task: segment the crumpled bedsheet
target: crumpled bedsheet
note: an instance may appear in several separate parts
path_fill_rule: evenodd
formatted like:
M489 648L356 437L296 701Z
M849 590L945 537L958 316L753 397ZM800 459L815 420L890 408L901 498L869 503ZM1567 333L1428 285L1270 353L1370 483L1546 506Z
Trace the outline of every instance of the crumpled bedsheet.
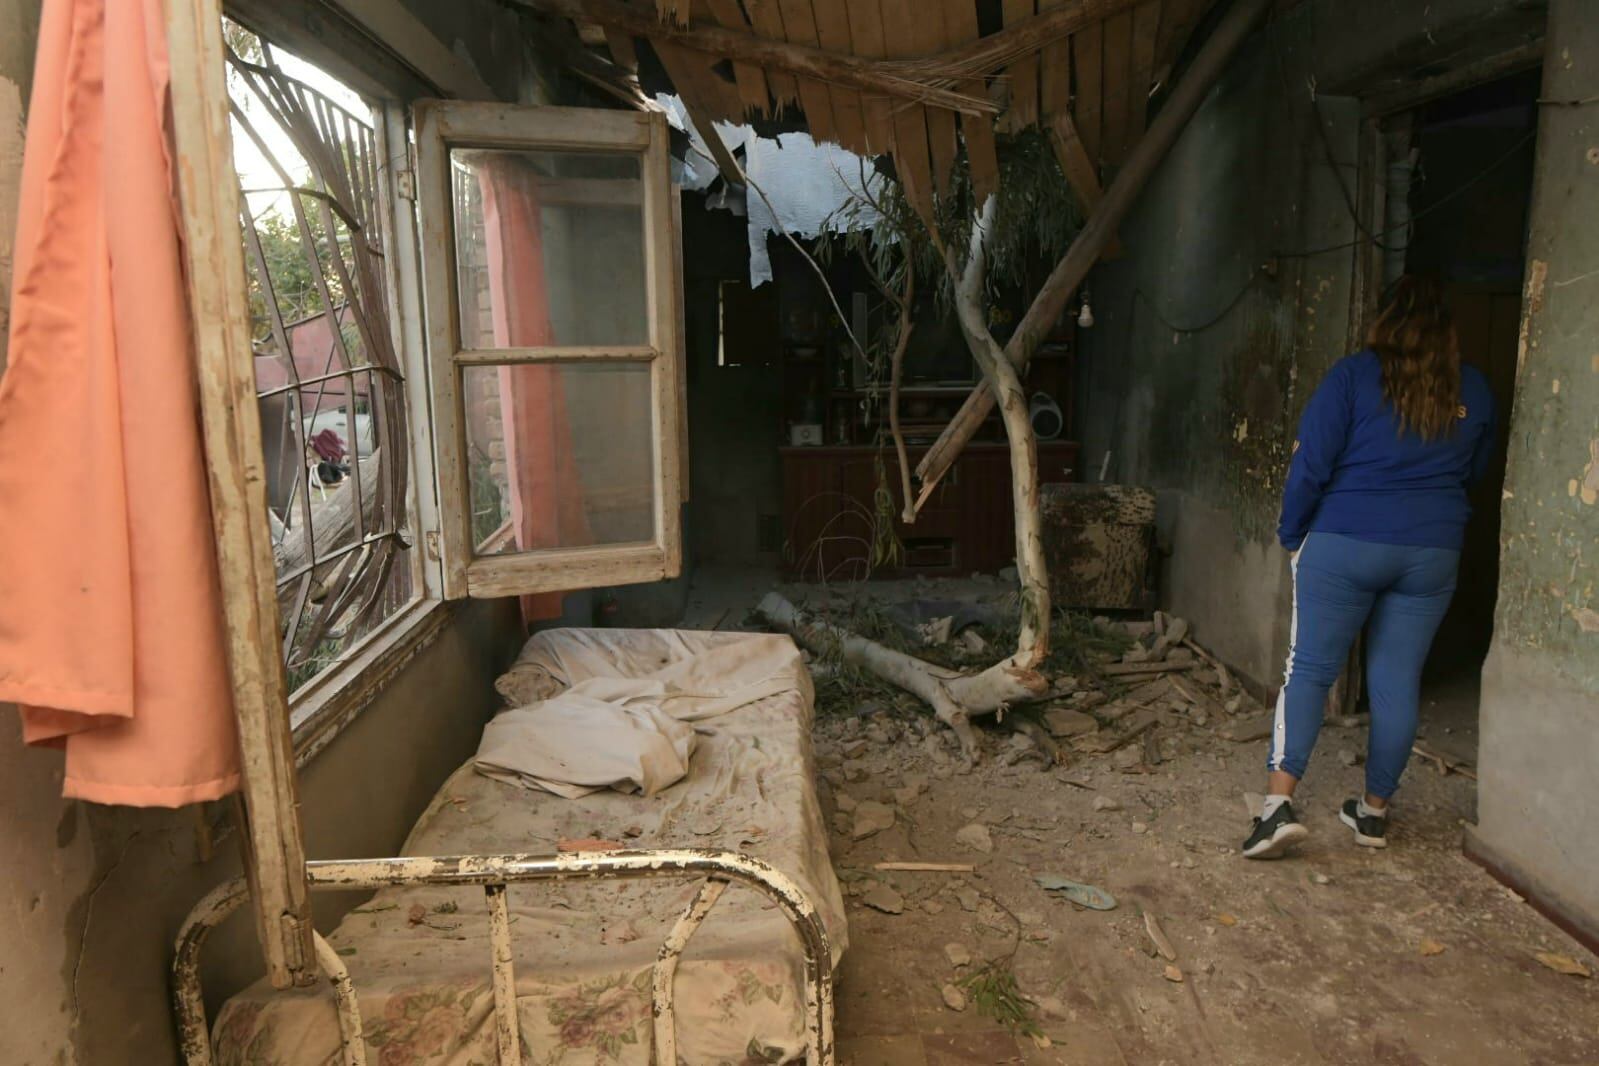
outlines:
M836 963L848 941L842 900L826 849L827 837L814 785L812 685L797 650L787 636L644 630L555 630L535 635L497 688L512 706L547 697L591 677L665 676L682 692L736 694L748 685L768 684L772 693L701 722L688 778L650 798L608 790L571 800L496 781L465 765L444 784L404 845L406 855L557 851L559 841L599 837L642 848L684 846L744 851L793 876L820 910ZM695 882L663 879L511 885L509 892L524 1062L552 1066L649 1063L651 1042L650 978L655 952L694 892ZM360 997L370 1061L379 1066L491 1066L496 1063L486 902L480 887L386 888L350 913L328 938L347 963ZM802 1061L804 1052L803 951L787 921L765 897L736 884L722 898L685 953L676 981L680 1060L692 1066ZM300 1066L337 1063L339 1039L332 999L326 987L278 992L262 981L227 1001L213 1029L220 1066Z
M497 779L574 799L610 787L651 796L686 776L697 739L693 723L712 719L792 687L790 645L777 641L726 640L676 658L647 655L630 656L622 668L649 672L630 676L590 675L571 682L560 680L603 666L604 655L596 656L587 637L573 637L539 647L554 650L559 679L528 662L523 673L532 677L527 685L509 684L507 696L523 702L501 713L486 726L476 759L477 771ZM667 651L684 651L680 641L673 640Z

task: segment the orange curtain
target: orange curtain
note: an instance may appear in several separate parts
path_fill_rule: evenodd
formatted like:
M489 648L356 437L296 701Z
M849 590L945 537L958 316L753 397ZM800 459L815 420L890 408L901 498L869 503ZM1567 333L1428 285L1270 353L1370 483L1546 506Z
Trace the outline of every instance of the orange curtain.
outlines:
M549 364L499 367L501 412L515 543L519 550L582 546L593 542L584 506L581 479L575 462L560 370ZM514 157L485 155L477 173L484 206L485 252L493 313L493 343L498 347L530 347L550 344L554 339L550 318L536 172ZM549 593L522 597L523 616L528 623L560 617L563 594Z
M0 381L0 700L19 703L27 743L65 748L64 795L102 803L174 807L224 796L239 784L237 742L224 654L220 596L203 456L166 115L168 84L164 14L160 0L45 0L22 174L7 372Z

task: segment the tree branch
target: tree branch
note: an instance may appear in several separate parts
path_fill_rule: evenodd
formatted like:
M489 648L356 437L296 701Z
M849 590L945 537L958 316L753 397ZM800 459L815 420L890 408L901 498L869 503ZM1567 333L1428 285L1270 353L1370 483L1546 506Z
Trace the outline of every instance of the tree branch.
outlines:
M987 327L981 299L986 276L986 241L993 224L997 201L990 197L973 223L964 269L957 262L953 250L946 250L945 263L955 287L955 307L967 344L999 402L1009 445L1016 542L1016 558L1021 594L1021 610L1017 651L1012 661L1019 667L1035 669L1048 654L1051 615L1049 583L1042 545L1036 442L1020 377Z
M912 316L915 285L914 264L907 261L905 273L905 291L899 300L900 312L899 330L891 357L891 371L888 403L890 431L896 450L901 479L903 507L901 519L907 524L913 524L916 516L910 466L906 447L900 424L900 395L903 361L914 325Z

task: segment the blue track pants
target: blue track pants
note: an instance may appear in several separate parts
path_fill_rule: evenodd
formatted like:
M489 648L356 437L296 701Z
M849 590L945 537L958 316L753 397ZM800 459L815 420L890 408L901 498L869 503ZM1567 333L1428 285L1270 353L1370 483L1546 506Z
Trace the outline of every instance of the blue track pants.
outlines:
M1331 534L1311 533L1294 562L1294 610L1284 684L1277 703L1268 768L1303 778L1321 726L1326 699L1363 627L1367 628L1365 668L1372 709L1366 775L1366 791L1385 799L1393 795L1411 752L1417 726L1421 673L1431 645L1454 592L1460 552L1447 549L1379 544Z

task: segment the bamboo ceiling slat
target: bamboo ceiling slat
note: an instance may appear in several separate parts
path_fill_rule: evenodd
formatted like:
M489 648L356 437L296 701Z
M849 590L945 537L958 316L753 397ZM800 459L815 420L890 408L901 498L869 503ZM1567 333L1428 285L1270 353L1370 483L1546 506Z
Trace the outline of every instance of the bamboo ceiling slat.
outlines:
M1035 54L1031 54L1012 65L1007 72L1009 83L1009 96L1007 110L1001 121L1005 132L1015 132L1037 123L1039 114L1039 57ZM1003 0L1003 21L1006 26L1014 25L1031 17L1036 13L1035 0Z
M1130 11L1116 14L1104 21L1102 157L1107 164L1119 164L1125 156L1127 145L1126 137L1130 98L1132 15Z
M767 80L762 68L754 63L733 61L734 74L745 116L765 113L770 107ZM727 27L747 31L751 29L738 0L704 0L717 23Z
M936 194L942 197L948 193L958 151L955 114L951 111L936 107L927 107L925 113ZM917 54L937 54L951 44L941 0L920 0L916 14L908 28L909 35L916 44Z
M835 128L841 145L859 155L868 152L864 115L860 93L851 88L834 85L830 91ZM826 50L847 53L853 53L849 18L845 0L810 0L820 46Z
M895 162L897 172L908 200L925 222L932 223L935 218L932 175L925 110L921 105L895 103L894 108ZM917 44L904 30L914 19L913 5L919 0L880 0L886 53L891 57L918 54Z
M1155 67L1156 52L1163 5L1161 0L1148 0L1133 12L1131 59L1131 77L1129 85L1129 102L1125 145L1129 151L1145 131L1149 90Z
M981 203L998 191L999 171L993 121L986 115L961 115L960 120L961 136L966 148L972 183L977 202ZM979 31L976 9L972 0L944 0L946 40L950 45L978 39ZM982 78L964 80L961 87L969 94L981 96L986 92Z
M872 58L880 58L887 55L880 0L851 0L848 5L852 44L856 54ZM873 154L890 154L894 148L894 102L886 95L861 95L869 151Z
M1103 74L1102 26L1096 23L1079 30L1072 38L1071 49L1075 87L1074 115L1078 132L1085 150L1097 168L1101 155L1101 138L1103 107Z
M834 121L831 94L827 85L814 79L800 78L798 82L799 97L812 137L817 141L837 141L837 127ZM815 47L820 45L814 15L810 0L778 0L778 8L781 14L784 38L791 43Z
M757 35L770 39L784 40L783 24L777 0L743 0L743 6L749 17L752 28ZM768 70L765 75L772 98L774 110L780 110L786 105L798 104L799 100L796 77L786 72Z

